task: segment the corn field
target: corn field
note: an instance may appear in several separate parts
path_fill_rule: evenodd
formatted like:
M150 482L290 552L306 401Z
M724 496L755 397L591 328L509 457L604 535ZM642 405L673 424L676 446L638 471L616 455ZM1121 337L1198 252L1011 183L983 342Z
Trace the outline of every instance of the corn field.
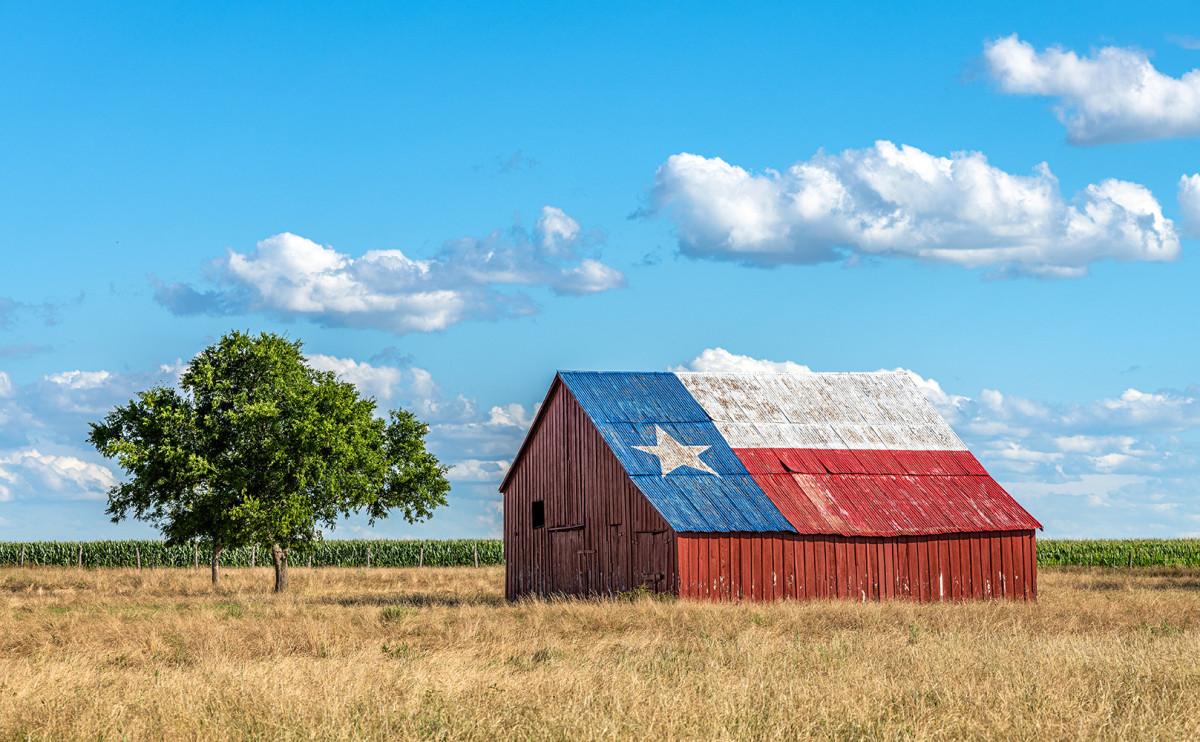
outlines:
M479 566L504 564L502 542L498 540L367 540L322 541L309 550L289 552L290 566L349 567L472 566L477 552ZM63 542L0 542L0 566L28 565L51 566L122 567L144 567L187 567L208 564L211 557L210 547L204 544L166 545L160 541L117 541ZM1200 566L1200 539L1137 539L1133 540L1038 540L1037 561L1039 566L1103 566L1107 567ZM271 563L269 550L244 547L222 551L220 565L229 567L264 566Z
M1182 566L1200 566L1200 539L1134 539L1130 540L1038 540L1037 545L1037 562L1039 566L1096 566L1115 567Z
M309 550L289 552L288 561L290 566L341 567L474 566L477 552L479 566L503 564L503 549L501 540L465 540L376 540L321 541ZM207 565L211 559L211 547L204 544L166 545L160 541L123 541L59 542L0 542L0 565L20 565L106 567L148 567L186 567ZM271 565L270 550L254 547L223 550L220 556L220 565L235 567Z

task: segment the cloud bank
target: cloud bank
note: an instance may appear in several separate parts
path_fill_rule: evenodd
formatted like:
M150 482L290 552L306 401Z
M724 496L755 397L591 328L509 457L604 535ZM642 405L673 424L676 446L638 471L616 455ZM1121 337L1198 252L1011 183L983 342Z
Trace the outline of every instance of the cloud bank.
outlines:
M1117 47L1104 47L1090 57L1080 57L1075 52L1055 47L1039 51L1014 35L989 42L983 51L987 70L1004 93L1049 96L1057 99L1052 111L1066 127L1069 143L1081 145L1178 137L1200 136L1200 69L1194 69L1175 79L1156 70L1144 51Z
M1014 175L992 166L981 152L959 152L943 158L910 146L879 140L872 148L817 155L786 170L755 174L719 159L684 153L671 156L657 171L650 195L654 213L668 213L674 222L682 253L691 257L733 260L765 266L890 257L973 268L986 267L996 276L1028 275L1049 278L1071 278L1085 275L1092 263L1103 260L1173 261L1180 257L1179 235L1150 190L1136 183L1111 179L1090 185L1067 201L1046 163L1039 164L1031 175Z
M625 277L618 269L579 254L587 240L578 222L560 209L546 205L532 233L518 227L480 239L468 237L446 243L432 259L412 259L399 250L375 250L356 258L288 232L258 242L255 250L243 254L232 250L213 264L217 288L202 290L185 283L157 284L155 300L176 314L241 314L261 311L286 320L301 316L328 326L367 327L399 334L439 331L465 320L511 317L536 313L534 302L519 291L520 287L547 287L558 295L583 296L625 286Z
M115 463L106 460L87 445L88 423L100 420L115 407L155 384L175 384L185 364L178 361L145 372L125 373L117 371L72 369L46 374L29 383L18 384L5 372L0 370L0 502L28 503L39 502L101 501L123 475ZM451 468L449 475L453 487L450 510L439 514L439 525L447 533L457 533L454 519L461 516L467 526L480 525L492 536L500 534L499 501L496 489L531 423L532 413L518 402L484 407L474 398L445 392L429 371L414 365L389 365L315 353L306 357L312 367L334 372L363 392L376 398L380 415L397 406L411 411L431 426L426 440L432 453Z

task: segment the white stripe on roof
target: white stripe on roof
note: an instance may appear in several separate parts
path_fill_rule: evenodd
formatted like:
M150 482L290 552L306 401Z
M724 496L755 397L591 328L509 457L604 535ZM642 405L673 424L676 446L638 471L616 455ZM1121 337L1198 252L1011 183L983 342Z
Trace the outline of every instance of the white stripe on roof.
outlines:
M831 449L941 450L968 450L952 429L906 374L897 372L851 373L772 374L676 372L676 376L710 417L732 448L785 447Z

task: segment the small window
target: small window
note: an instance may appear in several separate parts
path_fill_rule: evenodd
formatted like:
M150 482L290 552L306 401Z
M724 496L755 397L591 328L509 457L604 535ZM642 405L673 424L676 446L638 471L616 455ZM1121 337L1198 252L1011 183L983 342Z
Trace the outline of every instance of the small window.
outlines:
M545 514L544 501L539 501L532 502L532 528L536 529L544 527L545 523Z

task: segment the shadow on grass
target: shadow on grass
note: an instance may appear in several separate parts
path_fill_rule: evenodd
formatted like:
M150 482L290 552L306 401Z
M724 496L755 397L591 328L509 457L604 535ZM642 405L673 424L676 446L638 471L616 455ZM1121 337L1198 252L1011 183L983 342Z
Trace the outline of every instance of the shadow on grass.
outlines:
M1171 578L1159 578L1153 582L1142 582L1133 583L1121 581L1098 580L1091 583L1074 586L1075 590L1103 592L1110 591L1153 590L1163 591L1168 590L1195 590L1200 591L1200 578Z
M324 597L313 599L314 603L347 607L360 606L374 606L378 607L397 606L426 607L487 606L499 607L508 604L502 596L474 593L461 595L438 593L403 593L391 595L371 595Z

